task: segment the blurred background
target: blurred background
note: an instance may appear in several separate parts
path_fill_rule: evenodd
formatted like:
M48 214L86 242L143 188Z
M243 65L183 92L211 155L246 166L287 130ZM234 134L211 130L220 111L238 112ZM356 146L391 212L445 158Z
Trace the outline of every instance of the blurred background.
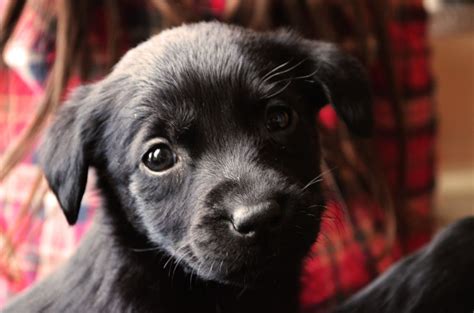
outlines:
M425 0L425 4L430 15L429 33L432 50L432 64L433 72L437 82L436 98L439 121L439 139L437 147L439 164L436 210L437 221L440 226L462 216L474 214L474 1L455 1Z
M288 26L308 38L333 42L360 60L369 73L374 91L375 134L370 141L352 137L329 106L314 118L320 129L326 167L334 169L324 177L327 205L321 236L312 248L301 279L303 288L301 298L302 307L308 312L324 311L336 305L371 281L397 260L426 244L440 227L463 216L474 215L474 0L142 0L0 0L0 308L15 295L54 270L72 254L89 227L100 203L92 172L77 225L69 227L37 164L36 145L60 104L75 86L101 79L128 49L166 28L197 21L214 20L240 25L262 32Z

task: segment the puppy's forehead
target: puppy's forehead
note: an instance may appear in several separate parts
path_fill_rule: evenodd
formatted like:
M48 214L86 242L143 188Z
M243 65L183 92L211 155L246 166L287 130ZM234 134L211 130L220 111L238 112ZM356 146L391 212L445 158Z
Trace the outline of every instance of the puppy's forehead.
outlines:
M225 86L236 87L228 83L242 83L249 82L262 76L277 64L294 59L297 52L297 45L298 37L292 33L282 32L278 34L272 33L258 33L239 27L215 23L201 23L190 25L186 25L165 31L129 51L116 67L113 74L131 76L135 81L153 83L157 86L166 85L179 88L181 83L188 84L190 80L195 80L197 84L205 87L209 84L214 84L218 88Z
M200 23L167 30L154 37L128 52L115 68L111 76L121 76L132 82L130 87L136 89L136 93L146 100L148 109L155 107L153 111L159 114L164 122L177 129L184 128L200 119L209 120L209 114L213 115L212 119L217 122L228 123L236 116L231 106L253 106L272 86L268 83L262 83L262 77L278 65L288 61L299 61L295 57L297 37L289 33L265 34L249 31L243 28L215 23Z
M191 66L195 70L212 67L226 68L236 64L231 62L226 64L223 62L228 62L230 58L235 59L237 55L241 53L238 49L242 41L251 41L254 36L250 33L242 29L235 27L231 27L213 23L202 23L194 25L177 27L163 32L129 51L117 66L114 72L131 75L138 78L154 79L158 71L175 76L179 75L182 71Z

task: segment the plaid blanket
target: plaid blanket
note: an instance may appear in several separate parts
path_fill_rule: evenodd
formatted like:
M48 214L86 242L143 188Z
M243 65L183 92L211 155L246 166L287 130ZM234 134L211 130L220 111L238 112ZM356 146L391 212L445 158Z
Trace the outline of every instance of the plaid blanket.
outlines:
M397 230L394 242L387 235L390 211L380 207L370 194L362 187L353 168L337 162L339 152L326 153L327 167L333 170L330 175L324 175L329 198L320 236L307 259L301 280L303 285L301 301L306 312L322 311L340 302L372 280L400 257L424 244L431 236L431 217L435 159L433 152L436 126L433 103L433 84L429 66L429 48L427 44L426 15L422 6L422 0L392 0L389 33L395 74L402 91L402 110L405 120L407 145L404 204L394 208L397 219ZM11 297L53 270L75 251L79 241L90 225L96 209L100 204L91 179L84 199L77 225L69 228L55 200L38 173L34 151L14 171L5 181L0 182L0 307ZM29 0L3 56L6 67L0 67L0 153L28 123L44 90L44 82L54 59L55 0ZM393 194L396 194L398 154L396 122L390 105L387 76L380 60L375 57L369 65L375 89L376 151ZM125 49L148 37L153 23L147 23L150 9L141 1L122 1L121 7L126 25L120 39ZM106 15L102 6L98 4L91 16L92 31L89 39L97 76L105 74L105 39L107 35L102 21ZM338 149L347 150L343 136L343 127L332 109L326 108L318 115L325 140ZM224 0L210 0L207 14L218 17L224 6ZM36 184L45 196L28 200L29 189ZM0 13L8 0L0 0ZM75 77L70 84L69 89L80 81ZM358 162L354 155L349 161Z

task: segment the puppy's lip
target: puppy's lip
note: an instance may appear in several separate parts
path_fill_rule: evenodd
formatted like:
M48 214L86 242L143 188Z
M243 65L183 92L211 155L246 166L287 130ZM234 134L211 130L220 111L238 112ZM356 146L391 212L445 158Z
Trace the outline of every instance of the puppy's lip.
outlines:
M270 277L274 277L276 274L279 268L282 268L282 263L277 261L276 259L259 262L258 264L245 264L230 269L222 267L221 262L217 260L213 260L213 266L205 268L201 267L197 273L200 276L205 279L222 282L231 285L240 286L245 285L249 286L258 284L258 283L266 280ZM222 264L227 265L232 264L235 260Z
M280 260L276 254L261 258L253 262L249 262L248 257L245 263L236 262L236 258L229 255L229 257L213 256L208 256L204 259L199 257L199 253L197 253L190 247L190 249L183 258L182 266L187 272L195 274L204 279L223 283L236 286L246 286L251 287L257 285L266 278L276 276L276 270L283 268L285 263ZM202 264L208 264L205 266Z
M213 256L208 254L205 259L198 257L195 252L193 254L197 261L202 264L217 264L220 266L213 268L216 273L221 271L227 274L232 275L238 273L260 272L268 270L273 268L280 263L278 251L274 251L273 253L261 256L257 258L251 259L247 256L235 256L230 254L226 257L220 256ZM221 270L225 266L226 270ZM239 259L242 262L238 262Z

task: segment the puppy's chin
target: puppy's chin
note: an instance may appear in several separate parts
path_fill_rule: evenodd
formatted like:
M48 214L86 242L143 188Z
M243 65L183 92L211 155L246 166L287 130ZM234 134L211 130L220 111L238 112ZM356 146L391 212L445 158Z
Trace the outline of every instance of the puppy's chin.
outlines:
M266 286L279 284L279 282L286 281L288 277L298 277L294 274L298 272L301 265L301 260L293 259L283 263L281 260L269 260L260 264L243 264L238 266L231 261L217 260L198 264L188 264L188 271L207 281L212 281L223 284L232 286L252 288L257 288Z
M298 277L302 262L310 247L311 239L307 243L297 247L293 245L291 251L279 249L259 253L255 251L252 258L248 255L229 252L229 257L225 258L220 257L206 251L193 251L183 258L186 272L191 275L196 275L202 279L208 281L212 281L228 285L241 287L254 288L277 285L281 282L284 282L291 278Z

